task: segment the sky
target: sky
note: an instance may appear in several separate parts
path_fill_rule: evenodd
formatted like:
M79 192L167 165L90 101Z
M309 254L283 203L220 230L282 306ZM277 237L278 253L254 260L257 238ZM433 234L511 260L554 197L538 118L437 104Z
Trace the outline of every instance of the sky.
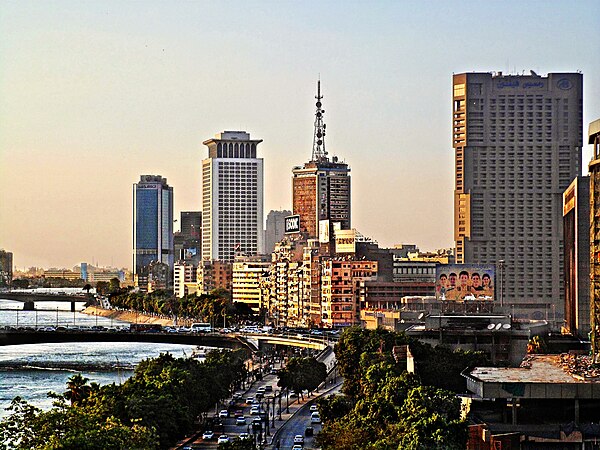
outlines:
M161 174L174 189L175 212L201 210L201 161L208 154L201 142L224 130L244 130L260 140L259 153L265 164L265 216L272 209L291 209L291 168L311 158L316 82L320 76L327 128L326 149L352 166L352 226L385 246L411 242L426 250L453 246L453 192L454 156L451 141L451 74L472 71L515 73L583 72L584 82L584 137L590 121L600 118L600 1L590 0L571 2L549 0L511 1L197 1L0 1L0 247L13 252L15 267L71 267L85 261L105 266L132 267L132 186L142 174ZM583 145L584 173L591 155L590 146Z

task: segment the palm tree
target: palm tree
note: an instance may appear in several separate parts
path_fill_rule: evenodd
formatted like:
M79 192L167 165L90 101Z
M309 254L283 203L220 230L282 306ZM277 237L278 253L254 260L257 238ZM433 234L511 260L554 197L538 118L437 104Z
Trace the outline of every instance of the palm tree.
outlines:
M92 388L86 383L90 380L88 378L84 377L80 374L76 374L69 378L66 384L68 389L63 396L68 400L70 400L72 406L79 405L83 399L87 398L91 392Z

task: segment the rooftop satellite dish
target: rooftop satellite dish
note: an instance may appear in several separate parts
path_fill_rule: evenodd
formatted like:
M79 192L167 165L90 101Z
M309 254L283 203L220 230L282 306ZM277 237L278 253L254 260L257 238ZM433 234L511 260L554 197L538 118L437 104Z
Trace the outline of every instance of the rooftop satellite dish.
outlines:
M502 325L502 328L506 330L510 329L511 328L511 324L507 323L506 323Z
M495 328L495 324L491 323L489 325L488 323L487 329L490 330L494 329Z
M500 323L496 324L495 329L496 330L500 330L502 326L502 325L503 324Z

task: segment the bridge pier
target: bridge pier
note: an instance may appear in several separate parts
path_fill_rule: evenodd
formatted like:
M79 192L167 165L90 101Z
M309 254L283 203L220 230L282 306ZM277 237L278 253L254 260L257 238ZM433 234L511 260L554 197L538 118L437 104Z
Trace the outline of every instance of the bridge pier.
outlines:
M23 306L23 310L26 311L31 311L35 310L35 303L32 301L25 301Z

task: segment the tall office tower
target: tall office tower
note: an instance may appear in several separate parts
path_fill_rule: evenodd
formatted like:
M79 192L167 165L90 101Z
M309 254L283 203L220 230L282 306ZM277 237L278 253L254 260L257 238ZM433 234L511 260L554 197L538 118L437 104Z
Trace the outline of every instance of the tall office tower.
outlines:
M244 131L225 131L202 143L208 147L209 157L202 162L202 255L203 259L233 262L235 255L245 255L252 256L263 252L263 158L257 158L257 146L263 140L251 140L249 134Z
M276 243L280 242L283 238L285 234L284 223L286 217L291 215L291 212L286 210L280 211L271 210L267 216L266 222L265 239L265 254L270 254L274 251Z
M325 142L326 126L323 120L322 97L320 91L320 80L317 86L316 105L312 157L310 161L301 166L293 167L293 213L300 216L300 231L306 233L308 238L315 238L326 234L326 240L333 239L333 223L341 223L341 229L350 229L351 225L350 168L346 163L339 162L337 157L329 158L325 148ZM326 224L325 229L319 230L320 225Z
M514 305L515 313L536 317L560 317L563 310L563 265L562 194L574 178L581 173L582 123L582 75L578 73L551 73L545 78L532 72L529 76L482 73L466 73L453 75L453 146L455 150L455 182L454 229L457 263L497 264L497 285L503 281L505 288L499 303Z
M180 231L174 234L174 252L176 261L181 260L187 261L197 266L201 258L201 212L182 212L180 214Z
M174 262L173 239L173 188L167 184L167 179L159 175L142 175L139 182L133 185L133 260L134 274L138 280L138 286L143 287L147 284L148 268L152 262L154 267L159 263L168 265L168 271L172 271Z
M564 325L567 331L586 340L590 329L590 201L589 190L590 178L586 176L577 176L563 194L564 263L565 283L565 318Z
M599 362L600 358L600 119L593 121L589 126L589 136L588 143L593 145L593 150L592 159L589 164L590 182L589 188L590 202L590 265L589 269L590 275L590 318L592 350L595 362Z

